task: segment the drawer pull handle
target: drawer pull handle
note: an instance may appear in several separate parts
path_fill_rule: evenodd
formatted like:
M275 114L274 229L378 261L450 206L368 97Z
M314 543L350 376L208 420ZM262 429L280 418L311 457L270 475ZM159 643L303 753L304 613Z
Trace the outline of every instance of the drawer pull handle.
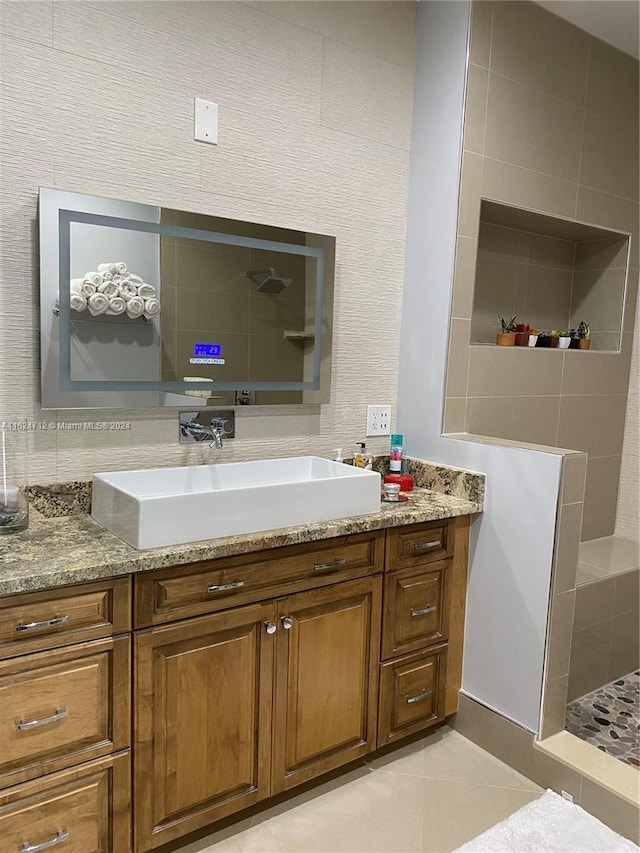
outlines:
M414 550L428 550L442 546L441 540L433 540L433 541L413 543Z
M342 565L346 564L346 559L342 558L340 558L324 563L318 563L314 564L314 570L325 570L335 568Z
M36 845L32 845L26 842L20 847L20 853L37 853L44 850L50 849L68 840L70 836L69 832L63 831L58 831L53 839Z
M245 581L235 581L230 583L215 585L209 585L206 592L210 593L221 592L240 588L245 585Z
M47 717L29 721L21 721L16 724L17 730L24 731L44 726L63 719L68 716L68 710L62 709Z
M277 626L274 622L270 621L265 621L264 624L265 629L267 634L271 635L275 633L277 630Z
M289 616L283 616L282 618L281 616L281 621L282 625L285 630L290 630L293 626L293 618Z
M419 617L433 612L437 610L437 605L429 605L422 608L416 609L412 608L410 612L412 617Z
M31 622L29 623L23 623L16 626L16 632L23 632L48 627L58 626L69 621L69 615L64 615L62 616L58 616L48 620Z
M411 704L416 703L425 699L429 697L432 693L432 689L427 689L413 697L406 696L406 703Z

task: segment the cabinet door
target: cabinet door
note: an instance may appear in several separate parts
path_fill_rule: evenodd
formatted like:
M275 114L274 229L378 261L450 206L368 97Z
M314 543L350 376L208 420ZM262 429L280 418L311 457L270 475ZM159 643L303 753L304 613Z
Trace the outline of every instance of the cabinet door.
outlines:
M135 743L136 851L146 851L250 805L269 794L269 771L274 637L266 631L268 621L273 628L274 605L249 606L138 633L135 640L135 674L136 684Z
M291 596L278 602L278 630L275 685L272 792L285 790L368 753L375 747L378 674L377 662L380 638L381 577L374 577L344 583Z

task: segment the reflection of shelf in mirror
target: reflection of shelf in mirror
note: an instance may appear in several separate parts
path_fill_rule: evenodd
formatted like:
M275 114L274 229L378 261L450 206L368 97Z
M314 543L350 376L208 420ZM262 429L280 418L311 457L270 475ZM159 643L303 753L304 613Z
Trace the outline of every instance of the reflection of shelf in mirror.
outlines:
M85 322L89 322L93 324L97 322L103 322L111 324L122 324L130 326L142 326L146 327L150 325L151 319L141 315L135 318L131 318L125 313L113 315L104 313L97 315L92 315L90 311L87 309L81 312L73 311L70 312L70 323Z
M284 339L296 341L311 342L315 339L315 335L314 331L296 330L284 330Z

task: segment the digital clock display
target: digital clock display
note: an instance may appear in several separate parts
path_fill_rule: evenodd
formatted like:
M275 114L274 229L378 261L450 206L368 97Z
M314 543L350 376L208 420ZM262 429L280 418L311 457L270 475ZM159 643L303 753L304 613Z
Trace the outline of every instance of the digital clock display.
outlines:
M221 354L221 344L195 343L193 349L193 353L194 357L219 357Z

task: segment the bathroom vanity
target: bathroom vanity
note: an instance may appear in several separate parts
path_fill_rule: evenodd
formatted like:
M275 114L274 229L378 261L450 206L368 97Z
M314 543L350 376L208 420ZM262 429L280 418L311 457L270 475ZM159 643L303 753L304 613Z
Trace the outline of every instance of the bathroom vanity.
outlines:
M89 566L89 550L94 550L97 579L68 584L72 573L31 577L25 591L15 592L16 582L0 585L0 834L9 849L38 851L49 841L72 853L148 851L312 779L439 722L456 711L461 675L469 525L469 513L481 510L481 503L447 498L450 508L419 513L419 489L413 506L404 516L400 507L325 525L328 535L298 528L292 534L237 537L219 556L191 559L208 551L192 546L138 553L89 520L58 519L58 536L78 525L78 542L69 544L68 557ZM24 549L30 556L56 550L56 541L34 531ZM101 548L114 548L110 570L101 564Z

